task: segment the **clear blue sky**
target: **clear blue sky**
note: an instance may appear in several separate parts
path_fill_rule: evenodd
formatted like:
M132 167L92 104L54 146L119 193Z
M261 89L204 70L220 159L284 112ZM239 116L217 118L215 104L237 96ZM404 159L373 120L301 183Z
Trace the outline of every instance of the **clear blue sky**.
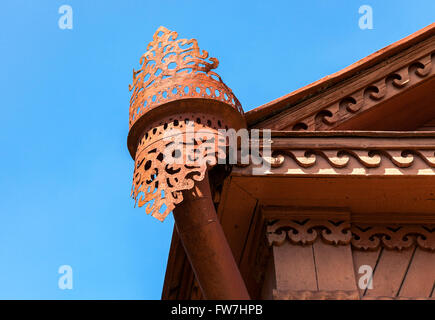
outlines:
M178 32L180 37L197 38L201 47L220 60L218 72L239 98L245 110L249 110L341 69L373 52L418 30L435 21L435 0L383 0L227 1L158 0L150 1L99 1L81 0L44 1L2 0L0 6L0 111L0 298L49 299L160 299L173 225L172 215L163 224L134 207L130 196L133 162L127 151L128 115L132 69L139 67L139 60L156 29L161 25ZM358 9L363 3L373 7L374 30L360 30L358 26ZM58 26L58 9L64 3L73 7L73 30L61 30ZM58 267L65 264L73 267L73 290L58 289Z

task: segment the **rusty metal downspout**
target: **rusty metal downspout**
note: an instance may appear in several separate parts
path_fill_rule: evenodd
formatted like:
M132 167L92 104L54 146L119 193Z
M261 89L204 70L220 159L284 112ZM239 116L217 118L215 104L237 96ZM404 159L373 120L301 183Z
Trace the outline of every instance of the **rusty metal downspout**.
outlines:
M177 230L203 294L206 299L218 300L222 299L227 300L245 300L250 299L249 295L229 245L224 234L221 224L218 220L211 196L208 175L207 173L205 179L197 183L194 188L183 192L184 200L180 205L175 208L174 215Z

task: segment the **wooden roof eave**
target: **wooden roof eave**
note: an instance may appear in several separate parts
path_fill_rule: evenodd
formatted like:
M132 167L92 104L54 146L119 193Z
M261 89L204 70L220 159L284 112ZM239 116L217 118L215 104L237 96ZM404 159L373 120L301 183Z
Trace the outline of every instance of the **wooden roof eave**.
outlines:
M428 63L425 55L429 54L429 61L434 49L435 22L425 28L397 42L378 51L346 68L282 97L272 101L245 113L245 117L249 127L263 128L265 127L283 130L282 125L274 122L279 122L280 115L296 111L293 124L319 109L324 109L327 117L330 111L334 112L333 102L345 98L360 87L362 90L375 86L381 90L384 85L375 82L393 74L397 76L409 76L401 73L401 69L415 63L415 59L423 59L422 64ZM335 121L337 117L332 114L333 119L325 120ZM425 81L433 76L429 75L426 79L417 79ZM405 90L415 86L410 84ZM313 106L307 106L311 102L315 102ZM334 92L333 95L328 96L328 92ZM322 103L331 104L323 106ZM346 84L348 88L342 88ZM288 118L283 122L289 122Z

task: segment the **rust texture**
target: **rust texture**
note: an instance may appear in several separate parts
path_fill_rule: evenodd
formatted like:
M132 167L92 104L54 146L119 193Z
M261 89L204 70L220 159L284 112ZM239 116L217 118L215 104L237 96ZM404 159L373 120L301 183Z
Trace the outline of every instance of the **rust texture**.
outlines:
M208 53L200 50L196 40L179 39L176 32L160 27L156 32L144 55L140 59L141 68L137 71L133 70L133 84L129 89L133 91L130 102L129 132L127 143L130 153L135 160L132 191L132 196L140 207L145 206L147 213L162 221L173 210L176 227L204 297L208 299L249 299L249 295L222 228L217 217L210 190L207 169L215 165L218 158L225 158L225 142L223 148L219 148L223 133L218 130L246 128L241 105L230 89L223 82L219 75L210 70L217 68L219 61L215 58L208 58Z
M192 268L201 288L204 298L215 300L249 299L249 295L229 246L225 239L225 235L217 217L211 197L210 187L207 173L205 173L204 180L200 181L190 190L183 191L186 200L174 209L174 217L178 233L181 239L187 255L192 263Z
M164 103L185 98L199 98L214 99L231 105L243 113L240 103L230 89L223 82L220 76L211 70L216 69L219 64L218 59L209 56L207 51L199 49L196 39L177 39L178 33L160 26L153 37L153 41L148 44L147 51L140 59L141 66L136 72L133 68L133 84L129 86L130 91L133 90L130 102L130 128L143 114Z
M140 59L140 67L137 71L133 70L133 84L128 87L132 92L130 104L128 147L132 156L135 160L135 168L131 195L139 206L146 206L146 212L162 221L183 199L182 191L192 189L194 182L203 180L206 169L215 165L218 154L209 152L219 139L218 129L238 128L246 127L240 103L230 89L223 82L220 76L212 70L217 68L219 61L215 58L209 58L208 51L200 50L196 39L177 39L178 34L160 26L147 47L147 51ZM184 161L168 161L168 151L171 147L173 154ZM201 161L204 157L208 161Z
M385 61L392 58L409 48L420 44L435 35L435 22L426 27L382 49L377 51L372 54L337 72L312 83L286 95L246 112L245 116L250 127L254 126L262 128L266 127L264 121L268 122L270 120L272 124L279 124L270 118L288 108L289 106L296 105L307 98L325 90L325 88L333 87L342 82L364 72ZM325 101L321 101L316 97L317 105L321 105Z
M190 189L194 186L195 181L201 181L204 177L207 167L213 167L216 163L217 157L225 158L225 153L220 152L217 143L219 139L218 130L218 122L224 124L223 120L213 121L212 127L192 121L190 115L181 114L162 125L158 125L146 132L140 141L136 154L135 169L133 180L132 196L140 207L145 206L146 213L151 214L156 218L162 221L183 199L182 191ZM164 137L172 129L180 129L175 136ZM173 155L173 164L166 160ZM175 143L178 138L180 143ZM204 123L208 122L204 119Z

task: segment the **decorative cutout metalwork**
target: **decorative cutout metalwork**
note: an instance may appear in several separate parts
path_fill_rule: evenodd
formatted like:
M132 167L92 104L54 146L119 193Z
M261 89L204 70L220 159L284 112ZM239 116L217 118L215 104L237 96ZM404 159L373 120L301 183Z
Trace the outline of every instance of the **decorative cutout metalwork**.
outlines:
M273 290L273 296L274 300L360 300L359 292L356 290L334 290L330 291L322 290L317 291L303 290L298 291L292 290Z
M140 59L140 67L136 72L133 68L133 84L129 86L130 91L133 90L130 101L130 117L129 122L130 128L143 114L164 103L185 98L199 98L219 100L236 108L239 112L243 113L240 103L235 96L230 88L226 86L219 75L211 70L216 69L219 64L218 58L209 58L208 51L200 50L196 39L177 39L178 33L160 26L153 37L153 41L148 44L147 51Z
M203 119L201 124L201 118L207 118L198 114L195 122L186 114L180 114L165 122L155 123L143 136L139 144L135 161L135 169L133 179L132 195L139 207L146 205L146 213L151 215L162 221L174 209L175 205L183 200L182 191L191 189L196 181L201 181L208 167L214 166L219 158L225 159L226 154L217 130L226 124L222 119Z
M226 157L219 139L218 129L240 128L246 125L242 115L243 113L240 103L232 92L223 82L220 76L211 70L218 68L219 61L215 58L209 58L207 51L201 51L195 39L177 39L178 34L160 26L153 36L153 41L148 44L147 51L140 59L140 67L137 71L133 69L133 84L129 86L131 92L129 122L130 130L127 143L131 154L135 159L135 167L131 195L139 206L145 206L147 213L162 221L183 199L182 191L193 188L195 181L200 181L204 178L206 170L217 163L217 159Z

